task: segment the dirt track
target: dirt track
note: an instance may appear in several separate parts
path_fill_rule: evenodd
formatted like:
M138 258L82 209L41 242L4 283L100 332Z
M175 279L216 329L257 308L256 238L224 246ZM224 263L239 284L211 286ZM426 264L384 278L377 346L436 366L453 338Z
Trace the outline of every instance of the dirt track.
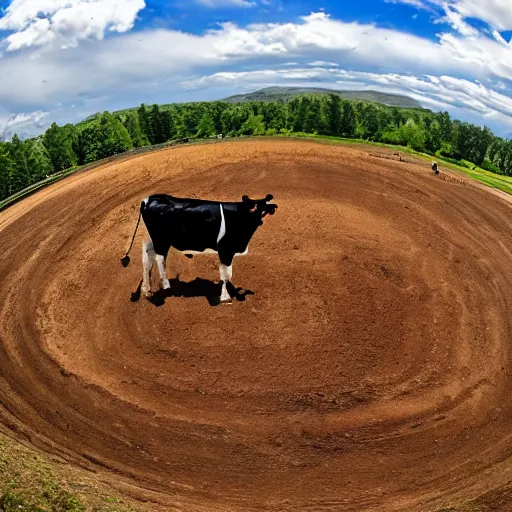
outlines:
M30 442L75 464L90 466L117 488L170 510L198 511L295 510L430 510L496 489L512 480L512 367L511 352L512 268L510 204L480 188L434 177L427 166L376 158L359 149L290 141L248 141L169 149L75 175L44 190L0 214L0 421ZM252 293L229 306L212 307L208 299L218 291L218 262L210 255L189 260L175 253L167 261L175 295L152 301L130 299L141 278L140 250L144 230L139 230L128 269L118 263L134 230L140 199L153 192L229 200L273 194L279 209L256 233L247 256L235 259L233 283Z

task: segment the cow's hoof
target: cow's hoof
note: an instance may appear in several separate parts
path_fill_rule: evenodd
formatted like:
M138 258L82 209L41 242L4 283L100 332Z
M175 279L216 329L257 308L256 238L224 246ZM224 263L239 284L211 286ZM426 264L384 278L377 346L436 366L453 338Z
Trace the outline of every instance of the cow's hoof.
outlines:
M220 304L232 304L233 301L231 297L223 299L220 299Z
M170 283L167 279L166 281L163 281L162 286L163 289L166 290L170 289L171 287Z
M146 289L142 288L141 291L143 295L147 298L151 298L153 294L154 293L150 290L152 289Z

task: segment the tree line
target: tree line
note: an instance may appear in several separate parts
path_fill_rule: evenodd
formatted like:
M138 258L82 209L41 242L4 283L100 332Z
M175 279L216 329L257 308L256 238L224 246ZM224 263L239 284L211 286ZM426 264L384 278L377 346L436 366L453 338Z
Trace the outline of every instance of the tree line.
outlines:
M54 122L43 135L23 141L15 134L11 142L0 142L0 200L54 173L99 160L134 148L163 143L170 140L186 138L205 138L217 136L268 135L300 133L359 139L405 146L470 166L477 165L495 173L512 175L512 141L495 136L490 129L451 119L448 112L435 113L427 109L392 107L361 101L344 100L337 94L305 94L286 101L263 101L233 104L219 101L147 106L143 104L138 108L113 113L105 112L93 116L76 125L57 126Z

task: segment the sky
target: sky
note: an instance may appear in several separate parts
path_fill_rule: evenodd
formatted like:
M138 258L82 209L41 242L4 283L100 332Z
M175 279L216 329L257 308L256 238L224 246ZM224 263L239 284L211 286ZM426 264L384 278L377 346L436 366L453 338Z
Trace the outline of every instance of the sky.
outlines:
M75 123L95 112L120 109L146 104L220 99L235 94L274 85L322 87L357 90L370 89L407 95L434 111L447 111L455 118L490 127L496 134L505 137L512 135L512 0L201 0L0 0L0 137L15 133L30 137L42 133L53 121L58 124Z

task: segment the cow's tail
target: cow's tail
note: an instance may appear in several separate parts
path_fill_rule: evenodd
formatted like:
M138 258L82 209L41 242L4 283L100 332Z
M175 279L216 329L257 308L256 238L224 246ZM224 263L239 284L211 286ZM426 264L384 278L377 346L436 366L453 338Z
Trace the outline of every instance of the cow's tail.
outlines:
M130 245L128 249L124 255L120 260L121 264L126 268L129 265L130 261L129 253L131 250L139 225L143 208L145 204L143 201L140 206L139 214L137 222L131 241Z

